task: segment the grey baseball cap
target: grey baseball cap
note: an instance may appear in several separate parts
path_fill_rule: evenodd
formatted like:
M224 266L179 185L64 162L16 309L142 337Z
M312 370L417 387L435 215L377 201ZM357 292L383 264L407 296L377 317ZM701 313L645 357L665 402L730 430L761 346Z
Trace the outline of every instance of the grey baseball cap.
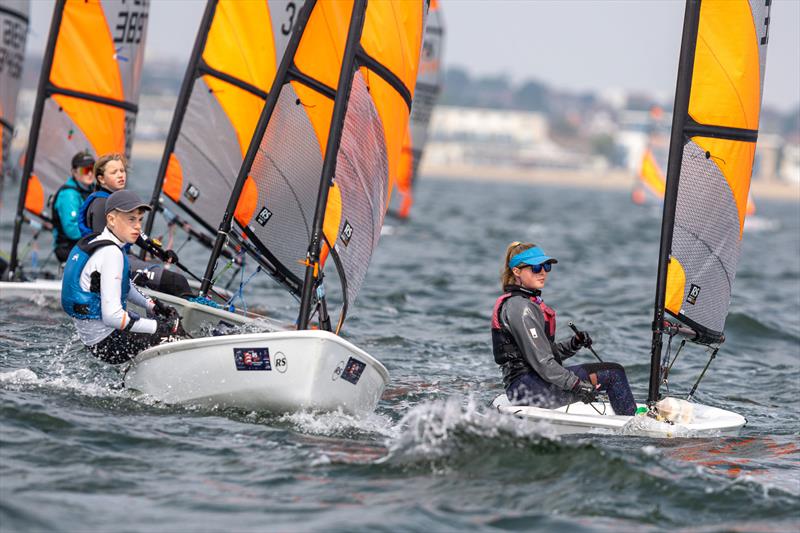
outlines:
M123 212L130 212L140 208L150 211L151 207L146 203L142 201L138 194L130 190L119 190L110 195L106 200L105 211L106 215L112 211L117 210Z

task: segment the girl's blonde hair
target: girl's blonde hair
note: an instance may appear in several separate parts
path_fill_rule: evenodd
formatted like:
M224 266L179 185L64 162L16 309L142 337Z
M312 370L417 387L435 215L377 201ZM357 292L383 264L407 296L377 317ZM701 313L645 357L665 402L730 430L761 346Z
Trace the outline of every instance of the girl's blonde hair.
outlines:
M536 245L532 243L524 243L516 241L509 244L506 251L504 261L501 270L501 288L515 283L516 279L512 270L509 266L509 262L512 257L528 249L535 247Z
M109 153L98 158L93 167L93 174L96 181L98 177L104 174L105 168L108 162L113 161L120 161L126 170L128 169L128 162L124 154L114 153Z

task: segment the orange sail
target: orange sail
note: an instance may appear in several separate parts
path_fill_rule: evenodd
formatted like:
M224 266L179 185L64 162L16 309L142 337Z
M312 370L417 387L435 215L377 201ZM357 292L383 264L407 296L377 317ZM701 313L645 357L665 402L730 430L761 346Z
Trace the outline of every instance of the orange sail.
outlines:
M741 0L691 0L687 9L688 38L684 32L684 44L687 61L682 67L684 88L679 84L676 108L668 172L665 216L670 216L674 204L674 221L671 226L665 305L667 311L702 334L707 341L721 340L740 251L758 130L768 34L769 2Z
M299 8L297 2L259 0L244 2L237 0L208 0L179 97L153 193L153 205L158 205L161 192L210 232L214 232L220 213L220 202L229 197L275 74L290 34L293 21ZM240 206L245 217L252 208L252 191L244 194ZM152 216L145 230L151 230Z
M389 188L397 174L417 76L426 5L426 1L386 2L308 0L299 12L291 36L234 187L218 235L231 233L233 221L282 283L293 292L302 292L301 313L313 290L319 288L326 257L334 258L347 307L353 303L365 276L371 254L377 244L389 196ZM212 253L203 285L208 288L216 259ZM248 209L241 208L246 198ZM313 298L322 298L318 290Z
M408 217L413 201L413 187L418 175L420 162L427 142L428 132L432 112L441 91L442 81L442 57L444 36L445 32L441 10L441 5L438 1L432 0L426 22L418 76L408 130L404 142L396 185L398 207L396 211L397 216L403 219Z
M634 202L641 205L648 202L649 197L660 201L663 200L665 187L665 177L659 166L651 149L645 149L637 176L638 180L634 188L632 197Z
M12 249L11 271L15 266L23 210L47 220L50 199L69 176L71 159L78 151L87 151L96 155L112 152L130 154L138 108L139 90L149 14L149 2L123 2L112 0L58 0L55 6L41 72L24 164Z

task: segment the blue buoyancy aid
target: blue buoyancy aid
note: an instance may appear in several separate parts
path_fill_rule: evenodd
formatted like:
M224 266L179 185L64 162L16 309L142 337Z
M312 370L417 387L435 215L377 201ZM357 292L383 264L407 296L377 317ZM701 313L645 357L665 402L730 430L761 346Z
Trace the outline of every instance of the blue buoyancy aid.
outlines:
M96 199L109 197L111 193L105 190L99 190L92 193L83 203L80 208L78 215L78 223L81 235L83 237L87 236L93 233L93 230L88 223L87 216L88 215L87 211L92 202Z
M60 187L52 198L51 211L51 217L55 233L54 242L55 247L62 245L67 245L75 241L67 236L64 227L64 223L61 219L57 204L60 194L66 191L71 190L77 192L83 202L90 196L88 189L83 189L74 178L70 177L65 184Z
M91 277L90 290L84 290L80 285L81 274L89 259L97 249L110 245L117 246L113 241L106 239L90 242L100 234L96 233L82 238L71 250L68 259L65 263L61 294L61 304L64 311L72 317L83 320L102 320L100 290L100 272L94 272ZM121 285L121 307L126 310L127 296L130 288L129 273L129 265L127 256L123 251L122 255L124 263Z

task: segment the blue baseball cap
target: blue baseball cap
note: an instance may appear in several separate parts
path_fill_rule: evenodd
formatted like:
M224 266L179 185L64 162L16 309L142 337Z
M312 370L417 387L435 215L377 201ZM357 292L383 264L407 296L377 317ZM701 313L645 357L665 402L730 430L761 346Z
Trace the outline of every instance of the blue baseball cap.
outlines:
M545 254L543 250L537 246L535 246L513 256L509 261L509 267L512 268L516 267L522 264L529 265L538 265L546 263L557 263L557 260Z

